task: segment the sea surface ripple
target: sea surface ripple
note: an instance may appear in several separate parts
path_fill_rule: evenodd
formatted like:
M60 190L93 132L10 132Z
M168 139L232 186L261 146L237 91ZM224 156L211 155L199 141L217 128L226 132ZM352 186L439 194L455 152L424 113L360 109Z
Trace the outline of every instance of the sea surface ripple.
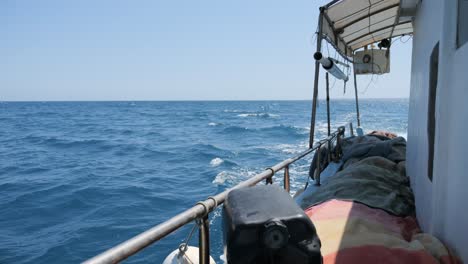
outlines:
M252 101L200 102L0 102L0 231L0 263L74 263L83 261L183 211L206 197L222 191L276 163L300 152L307 147L310 118L311 103L306 101ZM383 129L406 135L408 103L406 99L361 100L362 125L365 130ZM192 225L188 225L141 253L129 259L128 263L159 263L184 240ZM351 121L356 123L354 100L332 100L331 115L333 128ZM220 209L211 214L212 255L219 263L222 252L222 238ZM291 166L292 187L294 192L303 186L307 180L310 157ZM321 100L318 113L317 138L325 138L327 129L325 102ZM197 240L195 235L190 244L196 245Z

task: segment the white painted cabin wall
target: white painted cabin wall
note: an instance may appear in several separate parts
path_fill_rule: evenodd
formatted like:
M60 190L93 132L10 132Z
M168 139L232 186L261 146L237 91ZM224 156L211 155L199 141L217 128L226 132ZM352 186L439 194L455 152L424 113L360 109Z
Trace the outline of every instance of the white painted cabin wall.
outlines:
M427 122L429 87L429 65L431 52L440 38L440 34L434 34L441 31L441 25L442 1L436 0L424 0L424 2L419 8L413 25L414 29L412 56L412 63L408 123L407 154L407 173L410 177L413 190L417 204L416 209L418 220L422 228L427 230L430 225L432 212L431 201L426 198L432 196L432 185L427 176L428 172L427 167L428 151Z
M415 22L415 33L413 43L413 54L410 108L408 132L407 169L411 179L413 189L415 194L418 220L424 231L432 233L444 242L460 256L464 262L468 264L468 144L464 137L468 130L468 43L457 49L456 44L457 20L457 1L424 0L419 8ZM439 70L436 107L436 130L433 183L428 180L427 173L427 109L429 85L429 60L431 52L438 40L440 42L439 59Z

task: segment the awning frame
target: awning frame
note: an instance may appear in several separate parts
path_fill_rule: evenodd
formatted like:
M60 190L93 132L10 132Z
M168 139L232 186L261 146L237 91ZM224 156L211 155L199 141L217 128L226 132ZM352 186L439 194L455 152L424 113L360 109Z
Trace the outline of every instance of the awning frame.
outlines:
M326 11L338 3L352 0L334 0L320 8L317 36L317 52L321 52L322 40L327 41L337 52L340 56L350 63L354 63L353 58L354 52L359 49L388 38L392 38L403 35L412 34L412 28L400 27L413 22L411 20L401 19L401 0L394 3L379 1L372 4L370 0L368 7L363 8L356 11L352 14L341 17L337 17L338 21L350 18L354 15L359 17L352 19L336 29L335 24ZM312 112L310 128L309 146L312 146L314 142L315 124L317 103L320 67L320 63L316 61L315 65L314 88L313 93ZM361 34L349 40L345 40L346 36L351 36L363 30L358 25L355 31L343 37L339 35L344 33L347 28L366 19L369 19L368 32ZM354 79L357 119L359 128L360 120L357 89L356 73L354 70ZM376 19L379 14L382 14L382 19L371 24L371 19ZM375 6L389 4L390 5L372 11L372 7L377 8ZM393 24L384 23L384 21L394 18ZM340 9L336 9L335 14L339 14ZM327 26L324 33L324 23L328 24ZM367 14L363 13L366 9L370 10ZM379 27L375 28L377 24L383 24ZM389 14L383 14L381 13L388 11ZM389 10L396 8L395 12ZM361 1L360 6L364 5ZM396 28L397 34L394 34ZM371 36L373 38L365 38ZM355 1L359 4L358 0Z
M369 0L369 6L354 10L352 14L345 14L341 17L336 17L337 13L341 9L334 9L333 13L335 21L329 16L328 11L335 6L343 2L348 2L348 7L351 0L334 0L320 8L320 15L325 21L321 25L320 32L317 32L317 37L327 41L345 60L352 63L352 58L355 51L366 46L380 41L385 38L392 38L403 35L412 34L411 26L402 28L401 25L409 25L412 21L400 18L401 6L401 1L393 1L389 3L383 0L379 1ZM346 29L357 23L362 23L367 19L379 19L378 14L383 16L382 20L374 21L365 28L357 28L356 31L349 32L345 32ZM375 41L369 42L368 36L375 36ZM360 33L364 29L369 29L361 34ZM381 14L386 11L391 13L387 14ZM381 9L372 10L381 6ZM336 26L335 22L342 25ZM350 19L350 21L342 21L346 19ZM393 19L391 25L389 19ZM394 31L398 27L397 34ZM354 20L352 16L357 16ZM362 40L362 46L359 40ZM368 13L364 12L368 9ZM380 28L378 24L382 24Z

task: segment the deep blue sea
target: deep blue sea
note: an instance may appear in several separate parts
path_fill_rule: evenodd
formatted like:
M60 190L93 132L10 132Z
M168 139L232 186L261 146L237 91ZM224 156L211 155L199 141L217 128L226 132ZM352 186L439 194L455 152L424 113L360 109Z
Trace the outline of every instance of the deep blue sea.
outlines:
M2 102L0 106L0 263L74 263L83 261L153 226L190 207L200 200L217 193L269 167L306 149L308 143L311 103L307 101L238 101L198 102ZM408 99L391 99L385 100L361 100L362 125L365 131L379 129L392 131L405 136L407 127ZM183 228L135 256L128 259L128 263L159 263L184 240L192 225ZM356 124L354 100L331 100L331 106L333 128L350 121ZM211 223L212 255L219 264L222 251L222 239L220 209L210 215ZM297 162L291 169L293 192L304 186L306 180L310 158ZM326 103L321 100L318 115L318 138L326 137ZM196 245L198 239L195 234L190 244Z

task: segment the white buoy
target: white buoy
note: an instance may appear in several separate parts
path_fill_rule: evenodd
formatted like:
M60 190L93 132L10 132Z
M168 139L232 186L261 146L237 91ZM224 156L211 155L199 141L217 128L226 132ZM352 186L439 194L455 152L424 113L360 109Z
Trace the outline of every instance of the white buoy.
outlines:
M180 250L178 249L175 250L168 255L163 262L163 264L199 264L199 249L198 247L188 246L186 251L182 254ZM210 264L216 264L213 258L210 255Z
M320 63L325 70L338 79L344 80L346 83L349 79L348 77L343 71L335 64L339 61L332 60L334 59L328 57L324 57L321 52L316 52L314 55L314 59L320 62Z

